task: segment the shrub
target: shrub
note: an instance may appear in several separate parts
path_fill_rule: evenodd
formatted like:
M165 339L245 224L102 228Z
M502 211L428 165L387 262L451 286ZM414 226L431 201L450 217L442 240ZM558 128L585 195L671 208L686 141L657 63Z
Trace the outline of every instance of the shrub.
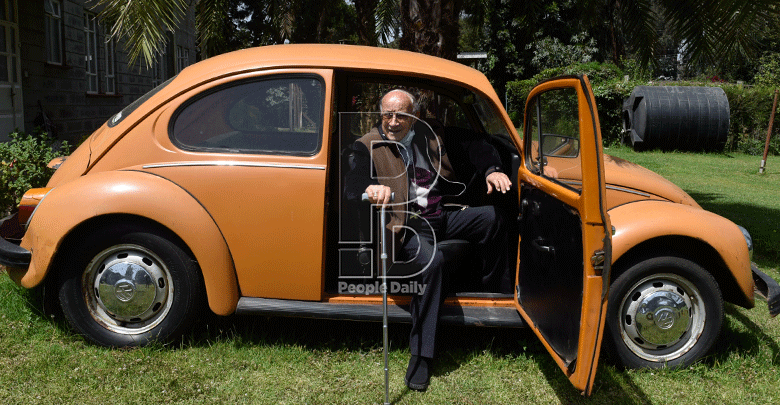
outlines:
M773 87L780 86L780 54L776 53L769 53L760 58L758 71L754 78L755 84L760 86Z
M595 97L601 125L602 137L605 144L614 144L620 141L622 134L622 103L628 97L635 86L648 84L639 71L634 71L629 74L624 70L611 63L589 62L591 63L576 64L560 68L548 69L527 80L508 82L508 102L511 112L517 112L518 122L514 123L519 127L522 123L523 112L525 105L525 101L532 88L540 82L552 78L565 75L584 74L588 76ZM625 75L629 76L627 81Z
M59 146L55 146L55 140L46 133L29 134L14 132L9 135L10 140L6 142L0 142L0 180L2 185L0 189L0 210L6 214L15 210L25 192L30 188L43 187L53 173L53 169L48 168L47 164L56 157L69 154L70 148L67 142L62 142Z
M538 40L533 44L535 49L531 64L540 70L581 63L585 63L590 62L598 51L596 40L588 37L587 32L583 32L572 36L570 44L565 44L555 37L546 37Z
M726 84L719 86L724 89L729 100L730 116L729 141L726 149L738 151L754 155L759 155L763 154L769 120L771 112L774 94L774 88L760 86L748 87ZM777 136L780 132L780 114L776 112L770 144L770 153L774 155L780 153L780 141Z
M704 82L672 81L654 82L628 62L624 70L612 64L593 62L546 70L527 80L515 81L507 83L509 113L518 128L522 123L525 101L532 88L540 82L554 77L575 74L586 74L589 78L595 97L601 125L602 138L606 145L618 143L622 137L622 105L636 86L649 85L682 86L717 86L723 88L729 101L730 111L729 137L725 149L756 155L762 155L772 106L774 88L766 86L746 86L708 80ZM775 118L769 152L774 155L780 153L780 107ZM630 76L627 81L624 76Z

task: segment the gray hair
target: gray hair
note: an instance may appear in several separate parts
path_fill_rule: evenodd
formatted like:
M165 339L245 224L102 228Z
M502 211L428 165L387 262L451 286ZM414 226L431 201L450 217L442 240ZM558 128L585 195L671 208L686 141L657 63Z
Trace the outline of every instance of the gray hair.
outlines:
M420 111L420 106L417 101L415 97L408 91L398 88L400 89L394 89L387 92L380 100L380 112L383 112L382 101L391 93L395 92L399 92L406 95L410 99L413 113L416 113Z

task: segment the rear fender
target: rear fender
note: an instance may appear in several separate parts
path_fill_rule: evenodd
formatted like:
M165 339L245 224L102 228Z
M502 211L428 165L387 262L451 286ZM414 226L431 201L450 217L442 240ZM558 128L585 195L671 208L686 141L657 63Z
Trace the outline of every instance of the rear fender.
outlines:
M202 271L210 307L216 314L227 315L234 312L238 301L238 286L231 254L222 234L211 216L199 202L186 191L168 180L155 175L139 171L110 171L83 176L54 188L41 203L31 221L21 245L32 252L31 265L21 279L20 284L27 288L35 287L43 281L52 266L52 260L68 234L85 221L96 217L115 214L140 216L156 222L166 227L180 238L193 253Z
M752 276L748 248L742 233L734 223L723 217L696 207L662 201L645 200L618 206L609 211L611 222L615 230L612 240L613 263L617 262L622 256L638 245L654 239L675 236L695 239L709 246L717 253L735 281L746 303L752 306L754 298L754 284ZM674 246L675 250L682 253L694 248L692 246ZM721 289L725 292L734 288L727 285L721 285ZM695 255L702 252L690 252Z

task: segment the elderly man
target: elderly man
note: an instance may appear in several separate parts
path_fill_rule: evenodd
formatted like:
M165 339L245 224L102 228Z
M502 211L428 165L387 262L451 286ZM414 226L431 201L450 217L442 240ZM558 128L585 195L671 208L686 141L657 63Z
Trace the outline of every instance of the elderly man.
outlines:
M424 391L429 383L429 370L435 354L436 333L441 305L445 297L442 251L434 248L436 240L465 239L480 247L486 269L482 278L485 289L494 292L511 293L514 279L506 264L507 248L500 218L493 206L489 206L449 209L441 204L442 196L462 194L466 186L456 180L439 132L435 133L426 123L419 120L419 108L413 95L403 90L391 90L381 100L381 123L355 142L350 170L346 177L345 195L349 199L357 199L365 192L372 204L391 204L390 220L385 229L393 233L394 260L414 269L405 273L418 279L423 287L421 294L413 294L410 307L412 326L410 337L411 357L406 375L405 382L410 389ZM479 172L484 173L488 193L495 191L506 193L511 187L511 181L500 169L501 163L495 148L481 139L473 139L465 145L473 165ZM391 193L395 193L395 200L391 202Z

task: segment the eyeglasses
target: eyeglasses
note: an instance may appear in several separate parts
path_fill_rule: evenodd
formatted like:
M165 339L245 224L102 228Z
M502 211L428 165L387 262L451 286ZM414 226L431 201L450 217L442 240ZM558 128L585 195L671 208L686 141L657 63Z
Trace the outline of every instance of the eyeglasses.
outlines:
M383 112L385 113L381 113L382 120L389 121L395 118L396 120L403 121L411 119L412 117L411 115L407 113L397 112Z

